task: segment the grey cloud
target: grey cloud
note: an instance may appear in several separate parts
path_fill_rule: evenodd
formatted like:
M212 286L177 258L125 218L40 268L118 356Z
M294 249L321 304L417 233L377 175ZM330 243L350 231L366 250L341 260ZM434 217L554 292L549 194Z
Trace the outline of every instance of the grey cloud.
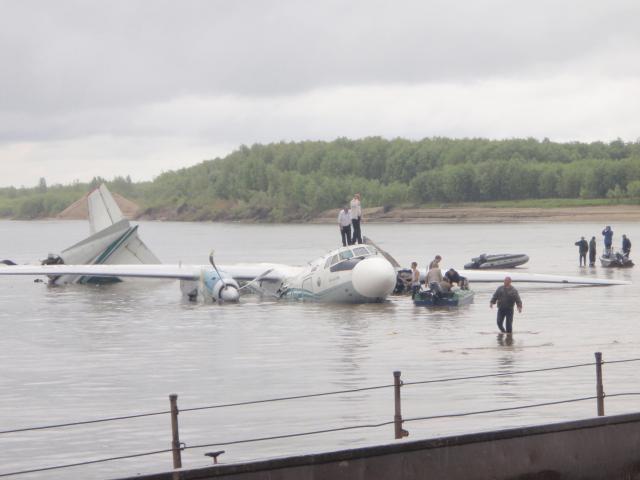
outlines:
M299 2L229 1L37 1L3 2L0 23L0 58L11 74L0 76L0 105L4 111L64 112L78 109L136 105L165 101L180 95L213 95L236 94L255 96L285 95L322 87L393 82L474 81L488 76L525 75L563 67L569 61L588 56L616 41L635 51L640 37L635 24L640 8L635 2L537 1L490 0L467 2L419 1Z
M371 0L339 1L99 0L0 0L0 184L35 184L40 175L56 181L131 174L137 179L150 178L169 168L177 168L228 152L241 143L378 135L418 138L435 135L504 137L519 136L549 137L556 140L635 139L639 130L640 29L636 27L640 4L635 1L553 0L393 1Z

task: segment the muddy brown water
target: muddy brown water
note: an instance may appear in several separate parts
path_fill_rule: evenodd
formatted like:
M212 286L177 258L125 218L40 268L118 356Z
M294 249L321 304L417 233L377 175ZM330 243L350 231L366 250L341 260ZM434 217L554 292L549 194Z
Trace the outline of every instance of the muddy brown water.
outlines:
M400 369L406 382L593 362L593 352L602 350L605 360L640 357L640 291L637 285L613 287L518 286L525 304L524 313L516 316L512 341L498 335L488 301L495 286L475 285L476 303L461 309L431 311L414 307L407 297L393 298L386 304L351 306L267 302L245 297L240 305L193 305L181 300L177 282L129 282L108 286L74 286L50 288L29 278L0 278L0 425L6 429L167 410L169 393L177 393L179 406L185 408L393 383L392 371ZM640 280L640 272L578 268L576 241L580 235L600 237L601 223L483 225L363 225L363 231L407 265L414 259L422 266L436 254L444 256L443 266L459 266L480 253L528 253L532 259L522 271ZM302 264L338 245L339 229L331 225L255 225L142 222L139 234L164 262L205 263L212 247L220 263L267 261ZM393 391L384 389L335 396L181 413L181 439L189 446L337 427L393 420ZM169 417L162 415L133 420L0 435L1 473L168 448L171 440ZM595 374L593 366L568 370L403 387L403 416L407 418L514 406L595 395ZM221 461L229 462L393 442L393 426L185 451L182 463L190 468L210 464L203 452L224 449ZM588 417L596 413L595 401L456 418L406 423L411 439ZM20 262L32 262L84 238L89 228L83 221L1 222L0 227L0 256ZM106 478L165 470L171 467L170 453L128 460L27 475L18 478ZM606 393L640 392L640 363L604 365ZM638 396L606 398L607 414L639 411ZM614 224L616 245L623 233L640 242L640 229L636 223Z

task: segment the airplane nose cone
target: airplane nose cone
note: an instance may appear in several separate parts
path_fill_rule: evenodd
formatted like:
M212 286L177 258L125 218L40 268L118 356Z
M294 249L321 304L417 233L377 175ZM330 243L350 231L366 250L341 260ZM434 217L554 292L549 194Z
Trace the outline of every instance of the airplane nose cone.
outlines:
M239 292L235 287L231 286L227 286L221 290L219 295L221 301L228 302L239 302Z
M380 257L367 258L359 262L354 268L352 274L352 282L355 290L361 295L371 298L383 298L392 293L395 287L397 274L393 266L386 260Z

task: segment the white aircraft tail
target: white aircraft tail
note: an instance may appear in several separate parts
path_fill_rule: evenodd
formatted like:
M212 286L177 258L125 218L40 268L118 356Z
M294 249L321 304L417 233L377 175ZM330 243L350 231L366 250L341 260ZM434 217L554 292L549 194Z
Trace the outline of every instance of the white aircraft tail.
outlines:
M104 184L87 196L91 236L61 252L60 256L64 263L68 265L110 264L115 265L160 264L160 260L155 255L138 236L138 226L132 227L121 211L107 188ZM55 284L83 282L91 281L90 277L63 275L55 280Z
M103 184L89 194L87 199L88 205L90 228L90 232L92 235L117 223L124 219L123 214L106 186Z

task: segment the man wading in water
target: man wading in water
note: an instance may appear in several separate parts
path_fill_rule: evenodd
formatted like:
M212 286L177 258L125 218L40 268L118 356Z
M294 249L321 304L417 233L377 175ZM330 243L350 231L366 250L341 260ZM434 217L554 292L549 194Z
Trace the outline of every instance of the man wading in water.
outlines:
M511 277L505 277L503 286L498 287L490 302L490 308L493 308L494 304L498 303L497 320L497 324L500 331L510 334L512 333L512 326L514 311L514 305L516 305L519 313L522 313L522 303L518 291L511 284ZM506 317L506 331L503 325L505 319Z

